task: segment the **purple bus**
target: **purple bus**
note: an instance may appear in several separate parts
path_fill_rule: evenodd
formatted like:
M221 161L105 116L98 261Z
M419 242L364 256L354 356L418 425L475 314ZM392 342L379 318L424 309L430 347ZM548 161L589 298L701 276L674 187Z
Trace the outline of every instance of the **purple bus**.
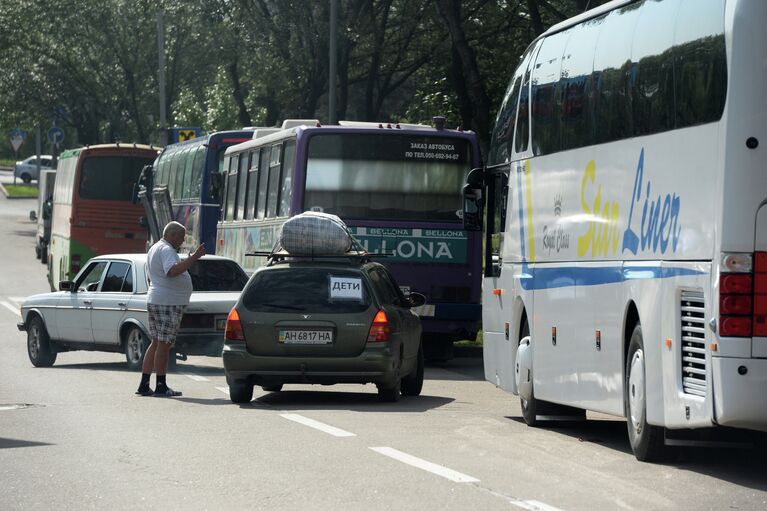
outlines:
M264 263L266 259L244 254L271 250L283 221L306 210L336 214L345 221L354 235L369 252L388 254L379 260L390 269L405 293L415 291L427 296L427 303L416 311L422 319L425 355L433 359L450 359L454 340L475 340L480 323L481 233L463 230L461 190L470 169L480 166L477 138L473 132L445 129L443 119L435 118L435 126L367 123L342 121L338 125L322 126L316 121L284 121L282 129L256 130L252 140L227 149L224 160L225 188L221 217L218 224L216 253L235 259L250 273Z

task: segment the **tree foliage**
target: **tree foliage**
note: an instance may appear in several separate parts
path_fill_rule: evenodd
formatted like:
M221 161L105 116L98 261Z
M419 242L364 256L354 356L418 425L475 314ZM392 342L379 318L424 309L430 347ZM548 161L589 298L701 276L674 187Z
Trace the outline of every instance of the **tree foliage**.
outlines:
M158 14L164 21L165 100L169 125L198 126L210 131L250 125L273 126L287 118L328 119L329 37L330 0L199 0L182 3L165 0L18 0L3 2L0 19L0 129L62 126L67 134L66 147L112 141L158 142L160 125L157 40ZM495 114L520 54L546 27L604 1L572 0L340 0L337 37L338 77L336 118L351 120L429 122L434 115L445 115L449 125L475 130L486 146Z

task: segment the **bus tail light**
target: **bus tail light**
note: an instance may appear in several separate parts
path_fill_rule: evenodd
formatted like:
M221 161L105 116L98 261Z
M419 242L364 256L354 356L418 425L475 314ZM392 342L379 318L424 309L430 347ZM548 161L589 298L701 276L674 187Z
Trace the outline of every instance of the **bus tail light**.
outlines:
M225 330L225 339L229 341L245 341L244 333L238 312L234 306L230 312L227 318Z
M391 333L387 316L383 310L379 310L374 318L373 322L369 330L367 341L368 343L375 342L386 342L390 340Z
M738 337L767 336L767 252L756 252L752 254L740 254L728 253L722 255L722 270L719 281L719 336L724 337Z

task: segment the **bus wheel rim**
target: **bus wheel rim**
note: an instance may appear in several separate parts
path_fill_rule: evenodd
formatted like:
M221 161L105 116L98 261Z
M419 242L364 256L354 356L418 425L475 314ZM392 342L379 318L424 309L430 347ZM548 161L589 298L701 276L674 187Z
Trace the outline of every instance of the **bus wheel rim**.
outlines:
M644 359L642 350L641 349L634 352L631 360L629 378L629 400L629 417L632 427L636 434L640 434L642 430L644 422L645 404L645 382Z

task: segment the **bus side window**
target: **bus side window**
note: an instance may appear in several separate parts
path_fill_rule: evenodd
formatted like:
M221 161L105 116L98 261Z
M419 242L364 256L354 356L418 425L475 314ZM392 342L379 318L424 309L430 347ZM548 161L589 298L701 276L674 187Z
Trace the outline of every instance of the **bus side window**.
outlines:
M594 94L594 109L595 143L604 143L629 137L633 132L633 120L630 89L630 79L633 66L629 59L639 11L634 4L611 11L608 15L596 43L593 66Z
M282 147L280 143L271 147L271 152L269 170L268 197L267 206L267 217L272 218L277 215L279 195L281 179L280 175L281 171L281 153Z
M508 162L511 155L513 138L516 126L517 108L522 76L517 74L510 85L498 115L491 142L491 148L489 160L490 165L501 163Z
M282 175L280 197L278 216L282 217L290 215L290 209L292 194L292 184L294 170L295 156L295 141L291 140L284 143L282 167Z
M190 190L190 197L194 198L197 200L201 200L201 193L204 167L205 151L205 147L203 144L199 144L197 148L194 152L193 164L192 168Z
M680 128L714 121L720 119L723 113L727 89L727 67L724 31L724 21L721 15L721 5L717 2L706 2L682 0L674 34L675 40L673 50L674 55L675 113L676 127Z
M560 89L562 96L561 121L561 150L586 146L592 144L594 139L593 96L594 77L593 72L594 49L606 17L604 16L589 20L577 26L568 40L560 74Z
M184 166L181 199L189 199L195 197L192 195L193 171L193 167L195 150L194 146L184 152Z
M230 221L235 219L235 212L237 184L237 176L236 172L238 163L238 155L231 155L229 163L229 169L226 176L226 211L225 218Z
M544 39L536 60L532 75L532 126L535 155L549 154L561 149L560 127L561 117L560 110L561 102L559 82L564 50L571 31L567 30L553 35Z
M270 150L267 146L261 149L259 168L261 170L259 173L259 178L257 207L257 218L261 219L265 218L266 212L267 188L269 173Z
M250 152L250 168L248 169L247 190L245 212L244 218L250 220L254 218L257 193L259 165L259 151L257 149Z
M247 180L248 176L249 160L250 153L244 151L240 156L238 165L237 206L236 218L240 220L245 219L245 207L248 185Z

